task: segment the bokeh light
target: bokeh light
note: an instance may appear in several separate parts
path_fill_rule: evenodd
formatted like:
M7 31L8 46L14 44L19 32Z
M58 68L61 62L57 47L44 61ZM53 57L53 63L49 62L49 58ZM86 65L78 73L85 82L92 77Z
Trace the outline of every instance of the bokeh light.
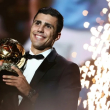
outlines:
M73 52L72 55L73 58L76 58L77 54L76 52Z
M81 76L81 84L82 88L86 88L90 90L87 94L87 100L83 100L83 105L84 109L89 110L110 110L110 23L102 24L105 22L98 17L96 20L97 23L99 23L99 26L97 27L92 27L90 30L90 31L92 35L90 39L90 45L88 44L84 44L83 47L86 50L90 52L92 52L92 56L91 60L86 61L80 68ZM108 10L107 8L103 8L102 11L103 14L107 14ZM110 13L108 13L108 21L110 21ZM106 0L108 1L108 5L110 6L110 0ZM84 27L86 28L86 24ZM81 98L80 99L81 101Z
M88 11L86 10L85 10L81 13L85 16L89 15L88 14Z
M84 25L85 28L88 28L90 24L89 22L85 22Z

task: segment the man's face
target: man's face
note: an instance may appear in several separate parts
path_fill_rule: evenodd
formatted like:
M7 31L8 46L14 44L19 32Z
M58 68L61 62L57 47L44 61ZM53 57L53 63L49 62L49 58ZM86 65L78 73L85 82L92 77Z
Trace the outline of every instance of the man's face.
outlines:
M48 14L47 15L42 13L39 13L36 17L32 25L30 33L30 38L32 43L31 48L33 49L42 50L46 49L45 50L50 48L53 44L54 43L54 39L53 39L56 34L57 24L57 18L52 16Z

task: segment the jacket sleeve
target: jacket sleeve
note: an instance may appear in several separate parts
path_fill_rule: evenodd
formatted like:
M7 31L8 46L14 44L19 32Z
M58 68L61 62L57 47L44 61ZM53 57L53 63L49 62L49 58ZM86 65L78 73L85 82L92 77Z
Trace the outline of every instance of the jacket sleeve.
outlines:
M79 68L76 64L72 63L70 63L64 70L61 76L59 83L59 87L57 93L58 94L57 98L56 102L57 100L57 110L77 110L78 101L79 95L80 89L81 91L80 78L80 73Z

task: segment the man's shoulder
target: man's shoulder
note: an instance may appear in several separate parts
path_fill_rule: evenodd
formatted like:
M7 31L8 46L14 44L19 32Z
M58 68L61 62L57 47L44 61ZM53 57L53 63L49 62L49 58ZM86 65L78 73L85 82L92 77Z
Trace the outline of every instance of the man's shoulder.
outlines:
M70 65L79 66L77 64L69 60L58 54L57 53L56 62L63 64L61 65Z
M79 66L77 64L73 62L68 59L67 59L58 53L57 52L54 47L52 51L49 55L48 58L48 59L52 61L55 61L57 65L58 64L60 66L74 65Z

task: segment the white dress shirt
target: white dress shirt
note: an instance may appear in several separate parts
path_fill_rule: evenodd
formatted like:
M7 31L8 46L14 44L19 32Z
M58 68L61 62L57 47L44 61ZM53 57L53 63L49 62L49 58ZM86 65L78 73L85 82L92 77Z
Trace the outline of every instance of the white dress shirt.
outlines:
M26 65L26 67L23 73L23 74L25 77L28 83L30 84L31 81L35 73L35 72L41 64L51 51L53 49L49 49L45 51L39 54L42 54L44 57L44 59L36 60L38 59L28 59ZM21 100L22 102L23 97L19 95L18 94L19 104L20 104ZM30 49L29 54L34 55L32 51Z

